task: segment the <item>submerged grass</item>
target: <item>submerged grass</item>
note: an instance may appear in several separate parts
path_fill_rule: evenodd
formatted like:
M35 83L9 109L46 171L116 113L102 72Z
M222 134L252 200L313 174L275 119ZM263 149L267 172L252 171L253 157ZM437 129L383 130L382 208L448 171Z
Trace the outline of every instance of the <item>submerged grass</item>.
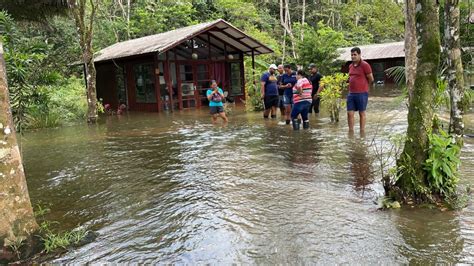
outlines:
M76 229L70 231L60 232L54 232L53 226L60 223L55 221L46 220L44 216L51 211L50 209L39 204L38 203L35 211L35 215L37 219L40 223L39 234L38 236L41 241L43 245L43 251L46 253L50 253L63 250L75 245L77 245L88 235L89 231L84 228L79 227Z
M48 232L43 236L40 237L43 243L45 252L48 253L62 249L66 249L67 248L78 244L87 236L88 232L85 228L81 228L77 230L58 233Z

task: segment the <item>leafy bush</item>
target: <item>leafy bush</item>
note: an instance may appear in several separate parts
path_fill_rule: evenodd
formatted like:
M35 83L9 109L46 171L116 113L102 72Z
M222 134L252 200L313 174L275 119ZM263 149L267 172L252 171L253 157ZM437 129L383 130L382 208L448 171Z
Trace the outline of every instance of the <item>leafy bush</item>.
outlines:
M263 101L261 97L261 94L260 83L253 84L251 80L250 82L247 82L246 87L246 98L245 102L246 110L249 111L262 111L264 108Z
M24 128L42 128L55 127L70 124L85 119L87 111L87 103L83 81L78 78L69 78L57 84L49 86L43 86L37 89L36 93L41 95L41 99L30 103L25 112L26 114L25 119Z
M255 59L255 72L252 68L252 61L248 58L244 58L245 70L245 75L250 78L246 79L245 90L246 96L245 105L247 111L261 111L264 109L263 102L261 98L261 93L260 78L262 74L266 71L269 65L270 64L263 60L272 60L266 55L262 55ZM255 84L252 82L255 81Z
M50 102L50 111L53 113L59 113L60 115L61 121L66 123L73 122L79 120L85 120L88 106L87 105L86 89L83 80L78 78L73 77L66 80L61 84L57 86L51 87Z
M439 130L439 134L429 134L429 141L430 144L428 152L429 156L425 163L425 169L427 173L429 186L433 193L437 193L444 196L450 195L455 192L457 183L459 179L458 176L458 171L460 163L459 155L460 151L460 147L456 143L454 137L450 136L444 130Z
M320 83L324 88L320 93L322 107L330 113L331 121L334 122L339 122L339 117L340 109L346 104L342 99L342 92L347 89L348 74L338 73L337 74L325 76L321 79Z

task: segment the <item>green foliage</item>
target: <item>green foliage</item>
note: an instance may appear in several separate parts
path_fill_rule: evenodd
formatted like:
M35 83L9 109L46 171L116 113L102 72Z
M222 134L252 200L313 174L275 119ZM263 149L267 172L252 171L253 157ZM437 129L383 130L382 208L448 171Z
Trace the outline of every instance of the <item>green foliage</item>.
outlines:
M385 72L388 76L388 77L392 78L399 87L403 87L406 86L406 81L405 66L395 66L385 70Z
M378 43L392 41L397 41L403 39L404 33L404 24L403 20L404 16L403 12L402 5L390 0L381 0L377 1L365 2L357 1L350 1L346 4L342 4L340 11L343 29L346 37L351 43L351 45L360 45L374 42Z
M81 79L72 77L50 86L43 86L38 88L37 91L41 96L41 100L33 103L28 108L26 112L28 114L24 124L25 128L38 128L55 127L69 124L84 120L87 113L87 102L85 94L85 87Z
M264 55L256 57L255 62L255 71L253 70L252 65L251 58L245 58L244 60L246 81L245 86L246 99L245 101L246 111L259 111L263 110L263 102L261 98L261 86L260 79L261 75L265 72L270 64L268 61L264 61L263 59L272 60L267 56Z
M83 81L77 78L64 79L55 64L51 64L51 57L56 57L55 45L45 42L42 36L30 37L31 31L24 25L19 24L12 20L10 16L4 12L0 12L0 27L5 30L2 34L5 44L5 56L12 112L16 127L20 132L26 128L54 127L77 120L79 118L84 119L87 106Z
M334 30L320 22L316 28L310 27L306 25L297 27L297 30L300 31L304 29L304 40L298 42L298 52L300 57L297 63L306 66L311 63L315 63L319 66L319 70L324 73L332 73L337 71L340 67L340 65L334 65L334 61L339 55L337 48L343 47L349 44L344 38L343 34Z
M458 180L458 171L460 163L459 155L460 151L460 147L455 143L455 138L440 129L439 134L429 134L429 144L428 159L426 160L424 169L427 173L427 180L432 193L436 193L444 196L449 195L455 192L456 187Z
M37 204L34 213L36 219L39 223L39 236L41 240L44 247L44 252L49 253L61 249L65 249L71 246L79 244L87 235L89 232L84 228L79 228L75 230L57 233L53 228L53 225L58 224L58 222L45 219L45 215L49 213L50 209L41 205L42 204Z
M79 244L83 238L84 239L88 233L87 229L81 228L74 231L65 232L61 233L54 233L50 231L47 231L44 236L41 237L44 246L44 250L46 253L50 253L59 249L65 249L71 246Z
M435 108L437 108L443 106L443 105L449 108L450 104L450 97L448 87L448 83L445 79L439 78L437 80L437 86L435 91L434 89L434 104Z
M333 75L325 76L321 79L320 83L324 88L320 93L322 107L326 109L330 113L331 121L334 122L339 122L339 114L341 107L345 104L342 100L342 92L347 89L348 74L337 73Z
M183 1L164 1L156 2L146 1L144 4L136 3L134 7L132 15L130 19L130 29L132 38L141 37L171 30L196 23L196 21L192 19L195 15L195 11L191 3Z
M249 111L262 111L264 108L263 101L261 97L261 93L260 82L255 83L254 85L251 81L246 83L246 98L245 102L246 110Z

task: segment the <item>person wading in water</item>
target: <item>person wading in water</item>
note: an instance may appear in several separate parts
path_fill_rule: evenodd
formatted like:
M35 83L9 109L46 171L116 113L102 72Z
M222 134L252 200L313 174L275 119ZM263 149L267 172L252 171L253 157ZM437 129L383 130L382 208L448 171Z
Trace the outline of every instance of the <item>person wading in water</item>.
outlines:
M359 112L360 124L360 132L362 135L365 131L366 117L366 111L368 100L369 85L373 83L374 79L372 72L371 66L366 62L361 59L361 50L357 47L351 48L351 56L352 62L349 67L349 93L347 97L347 110L349 133L354 133L354 112Z
M226 116L224 109L223 100L225 96L221 88L219 88L216 81L212 79L211 84L211 88L207 90L206 96L209 101L210 111L210 115L211 113L213 123L217 122L217 117L220 116L226 124L228 122L228 118Z
M291 112L292 125L294 130L300 130L300 123L298 120L298 115L301 115L302 120L304 129L309 129L309 124L308 113L312 103L312 95L311 97L313 86L306 77L305 79L305 74L303 70L298 70L296 75L297 79L297 83L295 85L292 89L294 106Z

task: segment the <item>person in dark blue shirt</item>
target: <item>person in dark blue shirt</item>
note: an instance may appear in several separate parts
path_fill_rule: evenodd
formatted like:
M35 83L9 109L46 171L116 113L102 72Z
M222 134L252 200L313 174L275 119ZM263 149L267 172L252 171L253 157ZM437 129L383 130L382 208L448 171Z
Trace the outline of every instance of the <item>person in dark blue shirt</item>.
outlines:
M292 89L294 85L295 85L297 81L296 77L296 73L291 69L291 65L287 64L284 67L284 73L281 78L281 84L279 88L284 90L283 93L283 104L285 108L285 116L286 124L290 124L290 118L291 110L293 103L293 93Z
M283 64L279 64L277 70L277 81L279 96L279 107L282 120L285 116L285 108L283 102L283 98L284 88L280 88L280 87L282 84L281 79L282 81L282 76L284 73L284 68Z
M261 92L262 98L264 102L264 118L267 119L271 110L271 115L272 119L276 118L276 110L278 106L279 101L278 92L277 78L275 74L277 67L275 64L271 64L268 71L263 74L261 78Z

